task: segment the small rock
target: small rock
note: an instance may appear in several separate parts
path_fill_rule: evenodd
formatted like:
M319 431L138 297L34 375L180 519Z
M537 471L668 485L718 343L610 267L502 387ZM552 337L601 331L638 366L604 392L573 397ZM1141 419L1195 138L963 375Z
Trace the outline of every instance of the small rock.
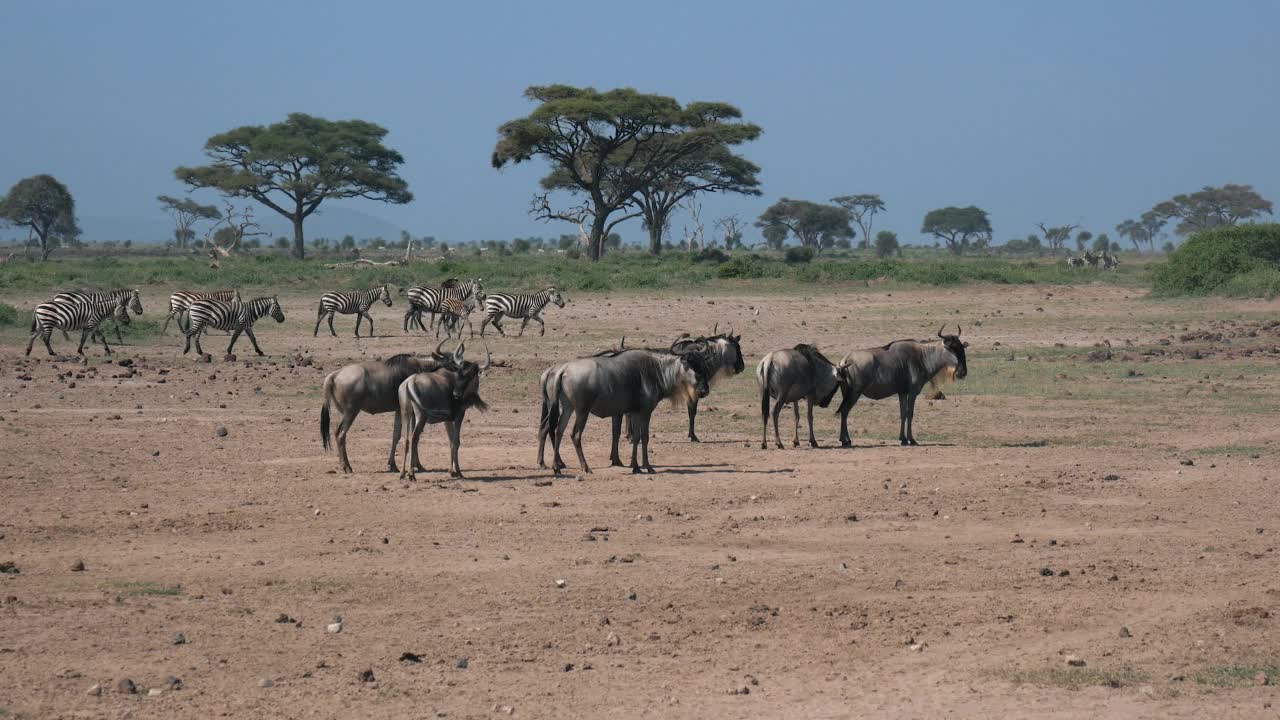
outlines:
M1184 466L1194 466L1194 461L1190 459L1185 459L1180 461L1180 464Z
M1131 638L1132 636L1130 629L1126 626L1121 626L1119 633L1120 638Z
M124 694L137 694L137 686L130 678L124 678L119 681L116 687L118 691Z
M914 643L910 645L909 644L908 649L915 652L922 652L928 646L924 643Z
M14 562L2 562L0 565L0 573L5 574L20 574L20 571Z
M331 634L337 634L342 632L343 628L343 624L340 622L335 622L327 625L326 627L326 631Z
M159 688L149 688L147 695L151 697L155 697L163 694L163 690Z
M414 664L421 663L422 659L420 655L410 651L406 651L399 657L399 661L403 663L409 663Z
M1025 542L1023 538L1018 534L1014 534L1009 541L1012 544L1020 544Z
M71 566L71 571L76 572L82 572L86 570L85 564L83 560L76 560Z
M614 633L610 632L606 638L606 644L615 647L620 645L620 638Z
M1087 664L1084 659L1073 655L1068 655L1065 659L1067 665L1073 667L1085 667Z
M228 433L227 428L220 426L215 429L215 436L221 438L226 437Z
M631 591L626 595L626 599L630 601L635 601L637 598L637 594L635 591Z
M1254 677L1254 684L1257 686L1266 686L1271 684L1270 678L1266 672L1258 671Z
M187 639L183 633L179 632L174 635L171 641L171 644L176 645L183 645L187 643Z
M460 658L455 661L455 668L460 669L468 669L469 665L469 659L464 657L465 658Z
M100 684L94 684L87 690L86 694L90 696L100 696L102 693L102 688Z
M575 666L573 663L565 663L563 667L563 672L570 672L574 670Z
M274 686L274 681L269 678L261 678L258 684L260 688L270 688Z
M226 353L223 358L224 362L235 362L237 359L237 355L230 353Z
M358 673L358 681L362 683L371 683L377 681L373 669L367 669Z
M292 617L285 613L281 613L276 617L275 622L281 624L291 624L297 622Z
M176 676L166 676L165 683L166 688L172 691L182 689L183 685L182 680L176 677Z
M557 579L555 582L555 586L562 589L562 588L566 587L566 581L562 579Z
M1051 577L1054 573L1051 568L1047 567L1043 567L1038 573L1043 577Z

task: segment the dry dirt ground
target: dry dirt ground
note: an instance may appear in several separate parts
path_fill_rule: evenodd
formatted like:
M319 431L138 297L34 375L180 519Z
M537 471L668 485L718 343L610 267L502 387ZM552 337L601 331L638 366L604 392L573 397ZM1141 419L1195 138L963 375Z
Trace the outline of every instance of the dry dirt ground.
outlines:
M411 486L383 472L392 419L362 415L350 437L356 474L343 477L317 437L320 380L345 363L434 345L400 332L399 308L376 310L378 337L354 340L351 317L338 319L342 338L312 337L313 298L286 297L287 323L258 325L267 358L220 359L224 335L208 336L212 365L182 357L178 338L149 336L119 349L133 372L91 350L89 366L21 354L27 337L16 327L0 335L0 563L14 564L0 578L0 717L151 718L266 717L780 717L1276 717L1280 662L1277 489L1280 485L1280 335L1274 302L1155 301L1116 287L973 287L945 290L869 289L798 296L743 288L704 295L581 295L548 312L548 335L490 339L495 357L512 363L484 379L490 413L469 415L462 453L465 482L445 479L443 431L433 426L423 442L430 474ZM535 379L547 364L608 346L625 333L630 344L667 342L679 329L706 333L717 320L743 333L749 372L717 387L698 418L702 445L686 442L684 413L664 406L655 418L654 477L607 468L607 423L595 418L586 428L595 474L553 480L535 465ZM761 450L753 365L768 350L814 340L832 355L906 336L929 336L944 322L961 324L971 346L969 377L917 412L918 449L896 446L896 402L860 403L854 415L857 449L834 449L838 427L829 409L816 414L821 449ZM144 291L149 316L164 304L164 287ZM35 298L5 299L27 309Z

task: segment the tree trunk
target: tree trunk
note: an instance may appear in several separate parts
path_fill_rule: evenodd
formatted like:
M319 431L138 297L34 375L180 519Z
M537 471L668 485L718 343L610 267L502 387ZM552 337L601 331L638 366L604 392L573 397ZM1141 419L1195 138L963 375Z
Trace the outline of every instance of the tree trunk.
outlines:
M303 226L303 217L296 215L291 218L293 224L294 234L294 242L293 255L300 260L305 258L305 246Z
M661 225L653 223L648 223L649 245L649 253L653 255L657 255L661 254L662 248L662 230Z
M39 241L41 252L41 260L46 262L53 250L49 242L49 230L45 229L42 233L39 228L35 228Z
M602 257L604 248L606 220L603 213L597 211L594 216L589 239L589 256L592 261L598 261Z

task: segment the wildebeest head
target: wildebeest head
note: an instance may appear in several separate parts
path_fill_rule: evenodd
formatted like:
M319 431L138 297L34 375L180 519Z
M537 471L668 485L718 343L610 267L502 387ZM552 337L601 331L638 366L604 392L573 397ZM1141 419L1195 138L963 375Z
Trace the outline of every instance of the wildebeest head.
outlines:
M276 323L283 323L285 320L285 316L278 300L278 296L272 296L271 300L271 304L268 309L270 316L278 322Z
M694 346L689 348L687 352L678 354L686 374L686 382L693 391L697 398L704 398L710 393L710 381L713 371L710 360L707 356L707 346L705 341L698 341Z
M465 360L464 356L465 348L465 343L460 343L452 355L452 359L456 367L456 380L452 389L452 396L454 400L463 403L469 407L475 407L481 410L487 410L487 405L479 396L479 383L481 375L491 367L491 355L487 347L484 361L479 364Z
M549 287L547 290L549 301L562 308L565 306L565 301L559 291L554 287Z
M938 337L942 339L944 345L957 359L957 364L955 372L955 377L959 379L965 378L967 374L967 366L965 349L969 344L960 340L961 329L958 325L956 335L944 335L942 331L945 327L945 325L938 331Z
M391 296L389 292L389 286L385 284L381 287L381 291L379 299L387 306L393 305Z

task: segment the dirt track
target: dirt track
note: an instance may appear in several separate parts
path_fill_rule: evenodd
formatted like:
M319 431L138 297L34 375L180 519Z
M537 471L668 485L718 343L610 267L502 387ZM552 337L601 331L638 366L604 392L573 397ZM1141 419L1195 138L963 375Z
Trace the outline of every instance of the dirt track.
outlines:
M139 371L131 378L92 349L90 367L21 355L26 338L13 330L0 337L1 562L14 562L20 573L0 575L0 717L506 717L972 717L1275 717L1276 688L1253 686L1259 668L1280 683L1277 557L1280 393L1274 302L1153 302L1118 288L992 288L813 295L581 296L547 312L547 337L491 338L494 356L513 363L484 380L491 412L469 416L461 458L468 481L445 481L443 431L433 426L424 441L428 481L406 486L384 472L391 417L360 417L351 435L352 477L320 448L316 421L323 375L351 360L433 346L399 332L399 309L375 311L380 337L356 341L340 317L340 339L310 337L315 308L308 297L287 298L285 326L264 321L257 335L270 358L219 362L224 336L208 336L212 365L183 358L175 336L119 348ZM545 365L610 345L660 343L679 330L706 332L716 320L742 331L749 372L715 389L699 419L700 446L684 441L684 414L664 407L655 418L654 477L607 468L607 423L593 419L586 432L595 474L554 480L535 467L535 379ZM753 366L764 351L812 340L831 353L934 332L943 321L962 324L971 346L970 377L916 413L921 448L896 447L896 402L858 404L854 450L834 449L837 425L829 410L816 414L822 449L760 450ZM1113 355L1102 363L1085 359L1105 339ZM160 289L143 295L150 314L164 303ZM126 676L141 688L135 696L116 690ZM149 696L170 675L183 685ZM341 633L325 630L341 614Z

